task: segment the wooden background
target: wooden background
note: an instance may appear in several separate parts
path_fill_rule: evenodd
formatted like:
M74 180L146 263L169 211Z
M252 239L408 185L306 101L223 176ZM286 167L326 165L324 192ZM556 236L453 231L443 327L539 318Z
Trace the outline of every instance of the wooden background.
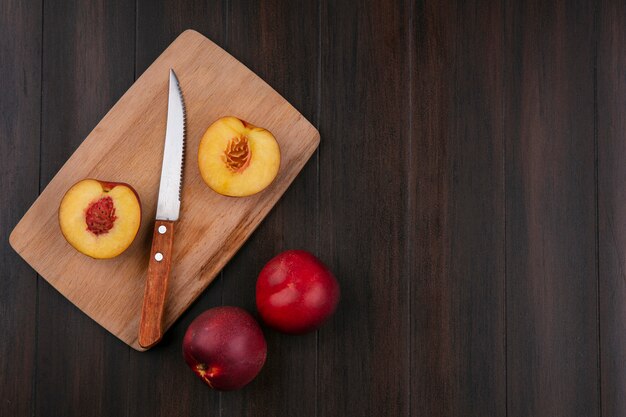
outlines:
M563 417L626 416L626 2L619 0L572 1L332 0L302 1L185 0L0 0L0 416L496 416ZM259 74L317 126L322 135L321 148L258 230L201 297L167 335L162 345L147 353L135 352L87 318L43 281L8 247L8 234L52 176L117 99L178 34L189 27L203 33ZM314 252L336 272L344 295L335 317L318 332L295 338L267 330L268 360L260 376L244 390L225 394L209 390L185 367L180 346L185 327L203 310L221 304L242 306L254 312L254 280L262 265L278 251L298 247Z

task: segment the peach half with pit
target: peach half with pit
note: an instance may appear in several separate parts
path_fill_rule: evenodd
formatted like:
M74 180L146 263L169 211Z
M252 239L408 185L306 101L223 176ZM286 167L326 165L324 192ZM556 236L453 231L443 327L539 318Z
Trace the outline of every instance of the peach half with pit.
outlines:
M129 184L102 181L91 179L84 179L73 185L65 194L60 205L58 215L61 231L68 243L81 253L96 259L103 259L112 258L122 253L130 246L138 232L141 221L141 204L137 193Z
M203 136L199 145L198 160L200 174L207 185L219 194L236 197L242 197L256 194L271 184L277 175L280 165L280 149L278 143L272 133L263 128L252 125L238 118L230 116L221 118L211 124Z

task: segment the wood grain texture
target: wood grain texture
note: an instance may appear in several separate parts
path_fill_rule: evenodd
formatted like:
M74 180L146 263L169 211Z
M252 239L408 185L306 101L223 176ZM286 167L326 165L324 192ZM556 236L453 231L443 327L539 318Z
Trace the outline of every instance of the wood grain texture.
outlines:
M137 0L137 13L136 28L137 32L135 66L136 70L136 77L139 77L162 52L171 43L184 31L191 28L196 30L218 44L221 48L226 49L228 38L227 30L231 23L227 7L229 0L207 0L203 1L191 0L179 0L175 1L161 0Z
M8 0L0 3L0 116L0 251L0 416L21 416L32 415L34 411L34 383L36 379L37 287L36 275L8 245L9 232L38 193L39 185L39 163L41 91L41 1Z
M358 416L409 415L409 311L407 247L407 217L409 191L406 184L410 138L408 85L410 56L406 52L410 27L406 3L390 1L338 2L322 1L321 18L321 66L320 129L328 139L320 147L320 257L335 274L341 287L342 299L332 320L319 330L318 358L318 416Z
M505 28L507 53L505 74L506 96L505 106L506 168L507 351L508 416L556 417L561 416L595 416L599 414L598 382L598 339L596 237L596 200L594 126L594 10L593 3L584 1L524 2L506 2Z
M275 180L264 192L244 199L235 199L212 192L203 182L194 159L188 156L184 169L181 212L173 258L178 259L171 272L170 299L166 307L164 329L168 328L208 285L271 209L315 150L319 142L319 133L307 120L263 81L216 45L195 31L190 30L183 33L136 82L101 121L59 172L17 226L11 236L12 246L51 284L84 312L124 342L139 350L137 332L144 286L151 224L147 219L154 219L162 158L167 99L167 75L170 67L176 70L185 98L188 122L187 131L187 149L197 149L202 134L211 123L223 115L235 115L273 132L281 148L281 167ZM86 177L131 184L139 194L145 216L134 243L124 254L105 262L88 258L72 249L60 234L55 210L64 192L76 181ZM241 92L255 92L249 97Z
M414 55L412 75L412 110L409 182L411 208L409 226L411 239L406 257L411 260L409 291L411 303L411 372L410 381L411 415L438 416L506 416L506 390L504 209L503 86L503 8L500 1L478 1L460 2L421 1L412 14L417 31L412 48Z
M138 342L140 346L147 349L159 342L163 335L163 325L165 308L167 300L169 278L171 270L175 227L173 221L156 220L154 227L151 248L149 255L148 266L139 327ZM162 257L157 259L157 253ZM159 229L163 227L163 234Z
M626 6L621 0L554 1L434 0L331 1L163 0L68 2L0 0L0 235L0 381L0 415L231 416L626 416L625 240L624 145ZM118 98L179 34L189 27L202 32L264 79L319 128L325 140L272 210L221 273L149 352L135 352L85 316L7 247L8 232L43 188ZM180 344L188 324L204 310L217 305L238 305L255 314L254 282L264 263L281 250L303 248L317 254L336 273L344 294L337 313L318 333L289 337L265 328L269 359L258 378L242 391L221 393L208 389L183 363ZM132 249L149 251L152 224L143 225L149 232ZM125 150L115 150L103 158L116 158ZM144 276L136 292L141 300Z
M164 336L160 343L148 352L142 353L131 351L129 384L138 388L133 392L137 400L129 404L128 416L162 416L167 417L179 415L190 416L219 416L221 411L221 395L218 391L208 390L205 384L191 372L182 359L182 340L185 332L192 320L208 308L221 305L222 279L218 277L211 284L197 299ZM176 37L185 29L194 28L221 46L225 46L228 23L226 12L225 1L219 0L202 1L188 0L181 0L174 2L166 0L138 0L137 5L137 38L135 64L137 75L141 74ZM169 389L158 383L146 384L145 381L166 381L171 386L180 387L172 396Z
M229 20L228 47L240 60L263 78L313 122L317 121L318 77L318 2L309 0L294 2L287 0L256 2L234 0L229 3ZM223 304L243 307L258 317L255 302L255 287L256 279L264 264L279 252L289 249L304 249L318 254L317 242L318 176L317 157L313 156L273 210L223 271ZM268 328L263 328L268 344L267 360L261 373L253 383L242 391L224 394L222 398L223 416L283 415L304 417L315 416L316 408L317 339L315 332L300 336L285 335ZM241 22L248 22L244 31L241 26Z
M599 310L600 342L601 408L603 416L626 417L626 226L626 80L624 76L626 69L626 2L602 0L599 4L597 26L597 93L598 199L599 233Z
M117 7L107 7L103 1L88 2L68 1L64 2L44 2L43 27L41 170L40 181L42 190L97 122L132 83L132 66L133 44L127 40L133 38L133 2L118 2ZM124 416L129 396L128 387L128 348L113 338L103 329L85 316L44 280L40 280L38 311L37 378L35 382L35 415L77 416L108 415ZM48 209L51 215L59 205L51 204ZM57 261L64 264L67 258L57 254ZM47 252L42 249L35 255L42 258ZM67 264L68 272L72 273L71 264ZM109 385L108 380L118 381Z

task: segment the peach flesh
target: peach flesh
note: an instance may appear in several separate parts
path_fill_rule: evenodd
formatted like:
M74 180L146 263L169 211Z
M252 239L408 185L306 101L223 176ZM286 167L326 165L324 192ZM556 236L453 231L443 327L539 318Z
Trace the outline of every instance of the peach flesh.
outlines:
M276 139L271 132L264 128L258 127L238 118L230 116L220 118L209 126L201 140L198 151L198 163L201 176L207 185L219 194L235 197L244 197L258 193L270 185L277 176L280 166L280 148Z
M61 232L69 244L85 255L98 259L106 259L115 257L123 252L130 246L138 232L141 221L141 204L137 192L129 184L99 181L94 179L84 179L73 185L65 194L59 207L58 215Z

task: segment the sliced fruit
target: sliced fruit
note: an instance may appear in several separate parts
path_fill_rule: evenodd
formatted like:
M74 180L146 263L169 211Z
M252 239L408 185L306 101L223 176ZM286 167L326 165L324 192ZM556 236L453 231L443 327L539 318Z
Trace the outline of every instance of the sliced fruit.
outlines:
M59 222L62 233L66 240L78 251L93 258L102 259L111 258L120 254L130 246L138 232L141 220L141 205L136 191L128 184L99 181L92 179L84 179L72 186L66 193L61 202L59 210Z
M254 126L235 117L223 117L214 122L206 131L200 143L198 155L198 162L201 175L206 184L219 194L239 197L248 196L259 192L271 184L278 172L280 164L280 148L274 136L266 129Z

